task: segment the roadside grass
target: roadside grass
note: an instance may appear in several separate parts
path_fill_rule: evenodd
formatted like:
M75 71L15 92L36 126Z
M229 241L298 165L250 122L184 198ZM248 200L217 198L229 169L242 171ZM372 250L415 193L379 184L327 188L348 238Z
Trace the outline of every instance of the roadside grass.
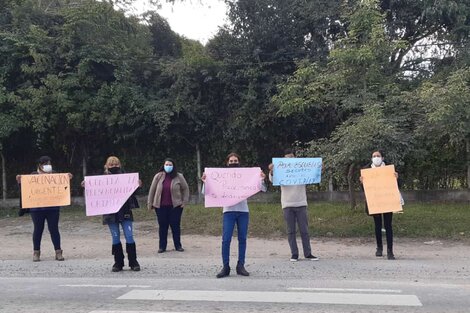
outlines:
M414 238L463 240L470 241L470 207L468 203L412 203L405 205L403 214L394 214L393 219L394 235L399 237ZM309 204L309 220L310 232L313 237L334 237L338 238L361 237L373 238L373 219L365 214L363 206L351 211L348 203L319 202ZM279 203L250 203L250 224L249 228L250 236L264 238L277 238L286 236L286 230L281 208ZM182 234L220 235L222 228L222 210L218 208L205 208L201 205L189 205L184 209L182 221ZM86 220L96 223L101 223L101 216L86 217L84 207L73 206L61 209L61 221L79 221ZM134 214L135 221L148 221L156 223L155 214L144 209L135 209ZM30 219L28 214L19 218L17 214L18 209L0 209L0 219Z

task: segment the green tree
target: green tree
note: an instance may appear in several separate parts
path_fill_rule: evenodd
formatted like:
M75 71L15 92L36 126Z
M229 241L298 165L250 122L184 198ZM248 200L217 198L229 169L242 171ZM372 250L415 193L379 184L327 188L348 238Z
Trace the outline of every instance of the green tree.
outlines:
M327 173L331 176L343 176L345 166L347 169L347 184L350 192L351 206L356 206L354 195L356 175L355 171L358 165L369 159L371 152L375 149L385 149L389 162L398 163L403 158L412 139L407 128L409 124L408 109L400 99L401 91L396 76L392 75L393 71L389 58L391 51L402 43L391 39L385 31L385 20L376 0L361 1L350 13L346 13L344 19L349 26L345 37L337 41L332 49L326 66L316 63L302 63L294 75L282 86L280 93L272 99L280 107L280 113L286 115L299 111L315 110L333 112L334 116L329 116L335 129L324 139L310 142L310 151L325 156Z
M122 12L115 11L111 5L92 1L84 1L80 5L60 7L58 11L48 14L60 21L59 25L32 25L26 36L30 37L29 49L34 61L23 67L24 71L34 74L37 83L23 87L21 91L25 109L29 112L34 129L53 142L55 149L60 149L72 158L76 149L80 152L84 176L87 171L87 163L91 153L98 151L97 147L109 147L119 139L127 136L140 129L133 127L147 117L136 113L144 110L145 103L140 95L141 91L138 84L144 74L139 62L141 58L152 54L148 29L133 18L126 18ZM127 132L116 133L123 123L127 123L128 127Z
M470 101L468 96L470 93L470 67L467 66L454 71L447 77L441 80L434 82L425 82L417 91L417 100L425 115L424 122L418 131L427 134L426 138L430 139L436 142L443 139L449 142L450 145L463 147L463 154L467 170L467 187L470 187Z

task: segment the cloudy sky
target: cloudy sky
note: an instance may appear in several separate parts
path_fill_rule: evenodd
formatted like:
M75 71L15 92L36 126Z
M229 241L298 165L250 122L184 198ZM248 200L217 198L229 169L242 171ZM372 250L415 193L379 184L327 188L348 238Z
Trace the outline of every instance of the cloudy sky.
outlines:
M131 13L141 13L150 9L154 10L167 19L172 29L177 33L183 35L188 38L200 41L204 44L217 32L219 26L222 26L226 21L226 6L223 1L219 0L204 1L198 0L188 0L181 2L175 2L175 4L168 4L163 1L160 9L148 5L148 0L137 0Z

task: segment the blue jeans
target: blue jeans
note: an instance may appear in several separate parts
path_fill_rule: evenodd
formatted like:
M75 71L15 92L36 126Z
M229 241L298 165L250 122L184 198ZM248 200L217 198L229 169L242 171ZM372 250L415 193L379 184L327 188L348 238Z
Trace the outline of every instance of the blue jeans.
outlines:
M119 224L121 224L126 241L126 243L130 244L135 243L134 239L133 238L133 222L130 220L123 220L125 221L114 223L109 223L108 226L110 230L112 237L112 243L113 245L121 243L120 238L120 233Z
M238 259L239 264L243 265L245 264L246 244L248 230L249 218L249 212L225 212L223 215L223 224L222 247L222 259L224 267L229 265L230 250L230 246L232 238L235 225L237 225L238 239L238 248L239 252Z

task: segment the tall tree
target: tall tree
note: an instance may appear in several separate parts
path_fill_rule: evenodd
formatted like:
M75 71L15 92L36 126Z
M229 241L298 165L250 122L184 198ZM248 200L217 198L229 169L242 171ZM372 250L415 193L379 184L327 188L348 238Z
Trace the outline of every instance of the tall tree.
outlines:
M335 113L334 122L335 128L326 139L310 142L311 150L326 156L327 170L332 175L341 175L347 166L347 178L351 199L351 206L355 207L354 187L356 178L355 170L357 166L367 160L372 150L380 148L385 149L388 159L393 162L399 162L410 143L407 108L400 102L400 87L397 83L397 77L393 76L389 59L391 51L401 43L391 39L385 31L385 19L379 8L377 1L367 0L359 3L352 11L345 14L344 19L348 25L346 36L335 43L326 66L316 63L303 63L292 78L282 85L281 91L273 100L280 108L281 114L290 114L299 110L304 111L309 109L324 110Z
M462 152L466 165L467 179L467 188L470 188L470 101L468 96L470 93L470 67L467 66L456 70L447 77L441 80L434 82L425 82L417 91L417 100L425 115L424 123L419 131L427 133L426 137L436 143L440 140L444 139L452 145L463 147Z

